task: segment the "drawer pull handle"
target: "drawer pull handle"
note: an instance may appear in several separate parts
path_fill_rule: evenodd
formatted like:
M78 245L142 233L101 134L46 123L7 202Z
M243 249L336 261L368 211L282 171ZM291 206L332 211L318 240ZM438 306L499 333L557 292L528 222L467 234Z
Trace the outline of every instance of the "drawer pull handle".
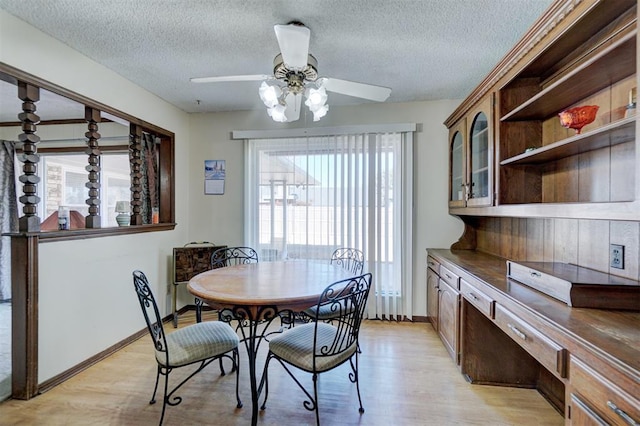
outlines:
M539 278L542 276L541 273L533 271L530 274L532 277Z
M470 294L469 292L469 295L473 300L478 301L479 299L475 294L471 292Z
M521 331L517 328L511 324L508 324L509 330L510 328L513 332L515 334L520 338L523 340L526 340L527 338L526 334Z
M632 418L626 412L619 408L616 404L611 401L607 401L607 406L626 422L628 424L633 426L637 426L640 425L640 423L637 422Z
M446 273L445 272L445 276L449 279L452 280L453 278L453 277Z
M428 262L428 265L432 267L436 266L435 265L435 262Z

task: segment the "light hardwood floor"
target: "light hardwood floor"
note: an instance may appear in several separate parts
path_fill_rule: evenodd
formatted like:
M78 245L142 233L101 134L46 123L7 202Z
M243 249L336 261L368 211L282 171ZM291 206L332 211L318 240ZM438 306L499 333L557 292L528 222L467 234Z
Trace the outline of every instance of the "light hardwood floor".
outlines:
M359 415L355 387L347 378L349 366L343 366L319 377L320 416L322 425L564 425L564 419L534 390L474 385L467 383L457 369L430 325L422 323L393 323L378 321L365 321L361 332L360 381L365 414ZM157 369L149 336L144 337L53 389L28 401L8 400L0 404L0 425L156 425L159 419L161 404L148 405ZM241 396L245 407L236 410L234 395L235 375L220 376L218 366L214 363L185 385L180 395L185 397L181 405L167 408L164 425L246 425L250 424L251 412L246 362L240 376ZM300 425L315 424L315 416L302 407L303 395L276 362L270 367L270 395L267 409L260 414L259 425ZM181 316L180 325L184 326L194 320L190 312ZM300 376L311 385L310 375L305 374ZM241 349L241 359L246 361L246 352ZM173 330L169 324L165 330Z

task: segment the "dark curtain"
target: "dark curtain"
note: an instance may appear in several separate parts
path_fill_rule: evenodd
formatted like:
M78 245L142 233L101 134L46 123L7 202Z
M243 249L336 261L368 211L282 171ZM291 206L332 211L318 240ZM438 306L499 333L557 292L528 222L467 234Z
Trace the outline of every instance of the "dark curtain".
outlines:
M159 206L158 181L158 151L157 147L160 140L153 135L147 133L143 133L141 158L142 162L141 168L142 176L141 182L142 186L142 202L141 213L144 225L152 223L152 211Z
M15 166L15 143L13 142L0 140L0 204L2 207L0 210L0 233L15 232L18 230L18 207L16 191ZM0 301L11 299L11 241L10 237L2 236L0 239Z

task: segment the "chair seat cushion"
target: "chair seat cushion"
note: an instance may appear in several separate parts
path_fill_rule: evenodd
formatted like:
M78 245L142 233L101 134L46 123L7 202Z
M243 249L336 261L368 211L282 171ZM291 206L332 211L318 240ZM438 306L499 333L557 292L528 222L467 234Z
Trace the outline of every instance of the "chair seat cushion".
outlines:
M168 365L166 365L166 355L162 352L156 350L156 358L159 364L168 367L178 367L226 353L237 347L239 342L238 336L227 323L216 321L208 321L191 325L172 332L166 335L169 358Z
M311 323L298 326L296 326L286 331L282 334L271 339L269 343L269 348L271 352L281 359L297 367L307 371L314 371L313 364L313 359L314 331L316 323ZM315 371L319 372L326 371L340 364L350 358L355 352L357 347L355 342L338 354L329 356L317 356ZM317 335L316 352L319 355L322 348L332 344L338 329L331 324L323 323L317 323L318 331Z

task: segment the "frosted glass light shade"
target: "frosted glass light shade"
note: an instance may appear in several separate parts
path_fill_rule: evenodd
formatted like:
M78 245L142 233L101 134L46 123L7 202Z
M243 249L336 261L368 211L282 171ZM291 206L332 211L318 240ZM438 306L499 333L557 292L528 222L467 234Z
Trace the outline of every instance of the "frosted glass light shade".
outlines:
M265 84L267 83L263 81L259 89L259 95L261 99L267 108L272 108L279 103L279 98L283 92L279 86L272 86Z

